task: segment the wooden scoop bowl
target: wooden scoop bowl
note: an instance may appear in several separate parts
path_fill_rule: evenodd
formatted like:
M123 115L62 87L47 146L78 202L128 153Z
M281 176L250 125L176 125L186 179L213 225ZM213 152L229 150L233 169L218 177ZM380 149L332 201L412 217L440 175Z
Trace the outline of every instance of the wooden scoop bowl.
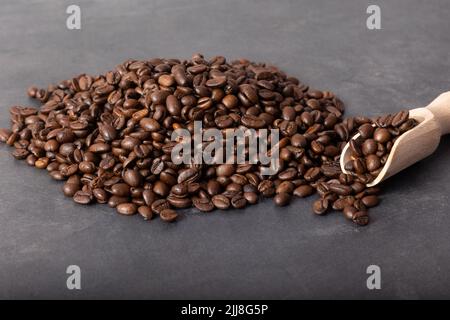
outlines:
M387 160L383 168L375 180L367 184L368 188L376 185L404 169L432 154L437 148L439 144L441 136L450 133L450 91L441 94L426 107L413 109L409 111L409 116L420 123L410 130L401 135L395 142L391 150ZM350 155L349 144L348 142L341 153L340 162L341 170L348 175L349 173L344 167L345 163L350 160ZM358 133L351 139L356 139L361 135Z

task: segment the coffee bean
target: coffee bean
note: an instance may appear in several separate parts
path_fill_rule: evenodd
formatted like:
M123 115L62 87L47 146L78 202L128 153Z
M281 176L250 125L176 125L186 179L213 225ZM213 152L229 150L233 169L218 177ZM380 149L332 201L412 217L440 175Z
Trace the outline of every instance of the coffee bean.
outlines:
M212 197L212 202L216 208L224 210L229 208L231 204L229 199L226 196L222 195L216 195Z
M351 206L345 206L343 210L344 216L349 220L353 220L353 218L354 214L358 211L355 207Z
M163 210L171 208L169 202L165 199L158 199L160 200L156 200L151 204L151 208L154 213L159 214L160 214Z
M125 183L132 187L136 187L140 186L142 181L142 177L138 171L136 170L129 169L124 172L123 177Z
M284 206L288 204L289 204L291 197L289 193L283 192L279 192L281 193L277 193L273 199L274 203L278 206Z
M204 198L194 197L192 200L193 205L199 210L203 212L208 212L213 210L214 209L214 205L210 199L208 198Z
M235 168L234 165L230 164L221 164L223 165L219 165L216 169L216 175L219 176L229 177L235 172Z
M363 197L361 200L362 202L365 206L370 208L371 207L377 206L379 203L379 198L375 195L370 195Z
M142 118L139 123L142 128L146 131L151 132L155 132L159 130L160 130L161 127L159 123L155 119L151 118Z
M301 185L295 189L293 193L295 196L303 198L311 195L315 192L314 188L309 185Z
M145 219L143 220L148 220L152 219L153 215L153 213L150 207L146 206L139 206L137 210L140 215Z
M318 215L322 215L326 213L328 211L329 207L329 201L326 199L318 199L320 200L316 200L313 204L313 209L314 213Z
M92 192L94 197L95 197L98 203L106 203L108 199L108 195L106 191L104 189L100 188L94 188Z
M366 124L361 125L358 130L358 133L359 131L361 137L365 140L371 138L375 130L375 128L370 123L366 123Z
M373 136L375 141L379 142L380 143L386 143L391 137L390 131L385 128L376 128Z
M344 196L349 195L352 193L353 189L349 186L344 185L340 184L329 184L328 186L329 190L339 195Z
M0 131L0 142L6 143L11 135L12 134L10 130L9 129L1 128Z
M244 197L242 193L239 193L237 194L231 198L231 204L233 207L238 209L243 208L247 205L247 201L245 197Z
M176 220L178 216L178 215L175 210L169 209L165 209L160 212L160 217L163 221L168 222L172 222Z
M65 183L63 186L63 191L64 195L68 197L72 197L74 196L76 192L80 190L80 186L78 184L70 183Z
M129 195L130 193L130 186L125 183L118 183L111 186L111 193L116 196L123 197L125 197Z
M108 205L113 208L117 207L117 206L122 203L126 203L130 200L129 199L128 197L122 197L114 195L110 197L108 201Z
M246 199L248 203L253 204L257 203L258 201L258 196L256 192L244 192L243 195L245 199Z
M369 222L369 217L367 213L367 211L358 211L354 213L353 214L352 219L354 223L358 224L356 225L364 226L368 224Z
M123 215L131 215L135 214L137 210L137 206L133 203L122 203L118 205L117 204L116 210L117 208L117 212Z
M95 165L93 162L83 161L78 165L78 169L83 173L94 173L96 169Z
M362 151L363 155L367 156L371 154L375 154L378 148L378 145L376 141L372 139L366 139L362 145Z
M77 191L73 196L73 199L76 203L81 204L89 204L92 200L91 195L87 192L86 192L79 190L81 191Z

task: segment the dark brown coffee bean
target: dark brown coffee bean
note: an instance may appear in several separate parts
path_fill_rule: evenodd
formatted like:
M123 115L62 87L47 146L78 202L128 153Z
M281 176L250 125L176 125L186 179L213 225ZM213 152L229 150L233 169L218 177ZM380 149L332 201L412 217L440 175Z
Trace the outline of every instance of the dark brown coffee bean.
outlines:
M356 225L364 226L368 224L369 222L369 217L367 213L367 211L358 211L354 213L353 214L352 219L354 223L358 224Z
M128 169L127 171L126 169L123 175L123 178L125 182L126 183L130 186L133 187L137 187L141 185L142 181L142 177L138 171L136 170Z
M78 165L79 172L80 171L83 173L94 173L96 169L96 167L94 163L93 162L83 161Z
M91 195L87 192L82 191L80 190L75 193L73 197L74 202L78 203L79 204L89 204L92 200L92 199Z
M214 209L214 205L210 199L208 198L206 198L194 197L192 200L193 205L199 210L203 212L208 212L213 210Z
M289 193L283 192L279 192L281 193L277 193L273 199L274 203L278 206L283 206L288 205L291 199L291 195Z
M343 210L344 216L349 220L353 220L353 218L354 214L358 211L355 207L351 206L345 206Z
M133 203L120 203L122 204L118 204L116 208L118 213L122 214L123 215L132 215L136 213L137 211L137 206Z
M362 202L365 206L370 208L371 207L377 206L379 203L379 198L375 195L367 195L361 199Z
M155 119L151 118L142 118L139 123L142 128L146 131L150 132L154 132L159 131L161 127L159 123Z
M64 195L68 197L72 197L74 196L76 192L80 190L80 188L79 184L71 183L65 183L63 186L63 191Z
M372 138L375 129L372 125L372 124L367 123L362 125L361 125L358 130L358 133L359 131L361 137L365 140L366 139Z
M111 193L116 196L123 197L129 196L130 192L130 186L125 183L118 183L111 186Z
M108 195L106 191L104 189L100 188L94 188L92 192L94 197L95 197L98 203L106 203L108 200Z
M257 203L258 201L258 196L256 192L244 192L243 195L245 199L246 199L248 203L253 204Z
M0 131L0 142L6 143L11 135L12 134L10 130L9 129L1 128Z
M303 198L311 195L315 192L314 188L309 185L301 185L295 189L293 193L295 196Z
M113 196L110 197L108 201L108 205L113 208L117 207L117 206L122 203L126 203L130 200L129 199L128 197L122 197L113 195Z
M233 207L238 209L243 208L247 205L247 201L245 197L244 197L242 193L239 193L237 194L231 198L231 204Z
M390 131L385 128L376 128L373 136L375 141L382 143L384 143L388 142L391 137Z
M151 208L154 213L159 214L164 210L170 208L170 203L165 199L158 199L160 200L156 200L151 204Z
M166 222L173 222L177 219L178 215L175 210L169 209L165 209L160 212L160 216L161 220L165 221Z
M153 188L153 192L160 196L165 197L169 194L170 190L169 186L163 182L159 180L160 181L156 181Z
M229 208L231 204L230 200L225 196L223 195L216 195L212 197L212 202L216 208L224 210Z
M322 215L326 213L328 211L329 207L329 201L326 199L318 199L320 200L316 200L313 204L313 212L318 215Z
M339 195L344 196L349 195L352 193L353 189L349 186L344 185L340 184L329 184L328 186L329 190Z
M151 220L153 216L153 213L150 207L146 206L139 206L137 210L140 215L145 219L143 220Z
M362 145L362 151L363 155L368 156L366 155L374 154L376 153L378 149L378 145L376 141L372 139L368 139L367 141L366 139Z
M371 154L366 157L366 166L367 170L371 172L377 170L379 167L380 169L381 163L380 158L373 154Z

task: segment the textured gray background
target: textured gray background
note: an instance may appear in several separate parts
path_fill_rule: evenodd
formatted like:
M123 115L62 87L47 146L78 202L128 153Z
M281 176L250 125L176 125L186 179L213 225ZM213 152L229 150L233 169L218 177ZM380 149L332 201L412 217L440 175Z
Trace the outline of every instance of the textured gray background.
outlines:
M0 298L300 298L450 298L450 214L449 210L450 176L450 137L445 137L434 155L386 182L382 205L371 211L372 223L366 228L357 228L336 213L323 217L313 216L310 208L312 199L296 200L290 207L278 209L269 200L241 211L205 214L187 212L180 222L168 225L156 220L145 222L138 217L122 217L105 205L82 207L61 195L61 184L51 180L46 174L13 160L6 146L0 145ZM0 126L8 126L8 108L14 104L32 104L25 95L25 89L32 84L43 86L85 72L98 73L106 71L129 57L144 58L163 56L186 58L199 51L210 57L221 53L230 59L242 57L272 63L316 88L333 90L345 101L349 114L372 115L425 105L441 92L450 89L450 5L448 0L344 1L279 1L169 0L135 1L15 1L2 1L0 12ZM82 31L70 31L65 28L65 8L70 3L78 3L82 9ZM382 31L368 31L365 26L368 3L378 3L382 10ZM82 291L66 290L66 267L73 263L82 268ZM366 287L366 266L378 264L382 270L382 291L369 291Z

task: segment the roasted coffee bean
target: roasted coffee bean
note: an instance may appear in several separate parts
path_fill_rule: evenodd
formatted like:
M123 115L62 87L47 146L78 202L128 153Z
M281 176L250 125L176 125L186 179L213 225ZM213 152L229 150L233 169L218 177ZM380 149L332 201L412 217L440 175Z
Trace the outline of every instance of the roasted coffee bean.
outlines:
M156 200L151 204L151 208L154 213L159 214L164 210L170 208L170 203L165 199L158 199L160 200Z
M377 170L379 167L380 169L381 163L380 158L373 154L371 154L366 157L366 166L367 170L371 172Z
M106 191L104 189L100 188L94 188L92 192L94 197L95 197L98 203L106 203L108 199L108 195Z
M122 204L118 204L116 208L118 213L122 214L123 215L132 215L136 213L137 211L137 206L133 203L120 203Z
M338 184L329 184L328 187L330 191L342 196L350 195L352 192L353 191L351 187L346 185Z
M349 220L353 220L353 218L354 214L358 211L355 207L351 206L345 206L343 210L344 216Z
M63 191L64 195L68 197L72 197L74 196L76 192L80 190L80 188L79 184L71 183L65 183L63 186Z
M208 212L213 210L214 209L214 205L212 201L208 198L206 198L194 197L192 200L193 205L199 210L203 212Z
M187 208L192 206L192 202L190 198L186 197L179 197L174 195L170 195L166 198L171 205L176 208Z
M353 213L352 218L353 222L357 224L357 225L364 226L368 224L369 222L369 217L367 213L367 211L358 211Z
M278 206L283 206L288 205L291 199L291 195L288 193L284 192L280 192L275 195L273 199L274 203Z
M242 193L239 193L237 194L231 198L231 205L235 208L239 209L244 207L247 205L247 201L245 197L244 197Z
M89 204L92 200L92 199L91 195L87 192L81 191L82 190L78 191L73 195L73 201L79 204Z
M365 206L370 208L371 207L377 206L379 203L379 198L375 195L370 195L363 197L361 200L362 202Z
M326 213L328 211L329 207L329 201L326 199L318 199L320 200L316 200L313 204L313 209L314 213L318 215L322 215Z
M311 195L315 192L315 190L312 186L308 185L301 185L295 189L293 193L295 196L303 198L303 197L307 197Z
M139 171L131 169L125 170L123 177L124 182L128 184L129 186L133 187L137 187L141 185L142 181L142 177L139 172Z
M165 209L160 212L160 216L161 220L165 221L166 222L172 222L176 220L178 216L178 215L175 210L171 209Z
M218 180L209 180L207 184L207 191L210 196L214 196L220 193L221 189L221 186L219 182L216 181Z
M256 192L244 192L243 195L245 199L246 199L248 203L253 204L257 203L258 201L258 196Z
M362 151L363 155L367 156L371 154L375 154L376 153L378 149L378 145L376 141L372 139L366 139L362 145Z
M143 220L148 220L152 219L153 215L153 213L150 207L146 206L139 206L137 210L140 215L145 219Z
M361 125L358 130L358 131L363 139L367 139L371 138L374 132L375 128L370 123L366 123L366 124Z
M111 186L111 193L116 196L123 197L129 196L130 192L130 187L128 184L124 183L118 183Z
M83 173L94 173L96 169L96 167L94 163L93 162L83 161L78 165L79 172L80 171Z

